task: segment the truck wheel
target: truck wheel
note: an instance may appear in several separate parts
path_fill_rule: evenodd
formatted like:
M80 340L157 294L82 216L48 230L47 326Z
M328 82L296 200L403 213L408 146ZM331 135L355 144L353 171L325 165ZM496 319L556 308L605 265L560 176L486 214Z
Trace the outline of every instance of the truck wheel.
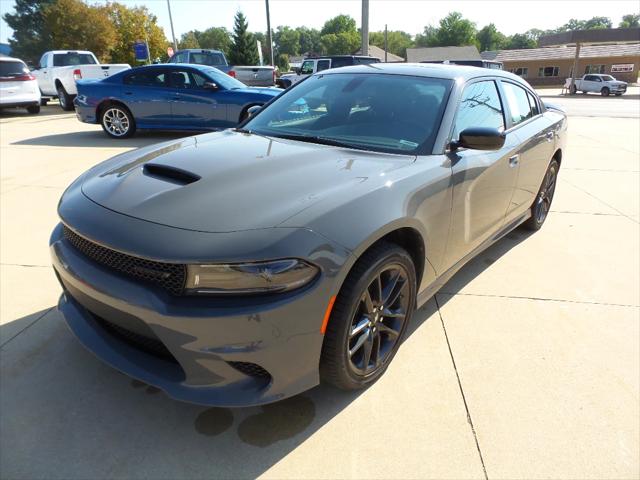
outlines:
M27 109L28 113L33 114L38 114L40 111L40 105L34 105L27 107Z
M57 90L59 101L61 108L66 111L70 111L73 110L73 101L71 96L67 94L67 93L62 85L58 85Z
M604 96L609 96L610 92L610 89L607 87L603 87L601 91L601 95Z
M40 106L46 106L49 100L49 98L44 96L43 95L41 91L41 95Z

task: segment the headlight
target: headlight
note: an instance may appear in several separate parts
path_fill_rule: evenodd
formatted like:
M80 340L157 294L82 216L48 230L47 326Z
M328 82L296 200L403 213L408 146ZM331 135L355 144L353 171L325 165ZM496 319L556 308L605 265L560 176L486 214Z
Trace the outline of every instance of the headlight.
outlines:
M298 259L286 259L266 262L232 264L188 265L186 289L189 294L220 294L224 295L239 294L277 293L290 291L301 287L309 283L315 278L319 271L317 267Z

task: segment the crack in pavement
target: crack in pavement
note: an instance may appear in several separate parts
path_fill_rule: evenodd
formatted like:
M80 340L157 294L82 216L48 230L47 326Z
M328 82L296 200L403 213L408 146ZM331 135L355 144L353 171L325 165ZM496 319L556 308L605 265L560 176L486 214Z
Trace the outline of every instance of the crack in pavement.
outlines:
M471 416L464 391L462 386L461 381L447 333L443 318L440 309L440 305L437 298L438 293L433 296L441 323L450 355L460 391L463 401L467 416L467 420L470 426L474 439L481 463L485 479L488 480L488 477L484 461L474 425Z
M15 266L19 267L36 268L49 268L52 266L50 265L30 264L24 264L4 263L0 263L0 265L5 266Z
M12 337L0 344L0 350L21 334L27 330L55 308L56 307L51 307L47 309L42 313L32 322L21 330L14 334Z
M482 297L495 298L512 299L527 300L542 301L579 304L593 305L610 306L630 308L640 308L640 305L628 304L622 304L602 302L583 301L577 300L559 299L538 297L503 295L491 294L484 294L466 293L439 291L438 295L459 296L465 296Z

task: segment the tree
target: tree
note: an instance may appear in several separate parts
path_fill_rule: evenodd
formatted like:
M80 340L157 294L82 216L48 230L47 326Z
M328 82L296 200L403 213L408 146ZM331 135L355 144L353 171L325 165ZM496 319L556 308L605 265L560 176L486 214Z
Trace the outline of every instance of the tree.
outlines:
M111 53L111 61L121 63L137 64L133 50L134 43L138 41L148 41L151 59L167 57L166 50L169 44L163 30L157 23L157 17L149 12L146 7L135 7L129 8L122 4L115 2L107 5L108 11L108 18L114 26L117 34L115 45Z
M194 31L196 37L199 43L200 48L215 49L222 51L227 55L230 53L232 46L231 36L228 30L223 27L212 27L202 32Z
M239 10L235 16L234 22L233 41L232 48L229 54L229 60L232 65L255 65L259 62L254 36L248 30L248 23L243 13Z
M56 2L49 5L43 11L44 28L52 43L57 49L70 50L79 49L92 51L101 61L109 61L111 57L111 51L115 46L117 38L117 33L109 18L108 7L100 6L90 6L79 0L56 0Z
M507 40L506 36L497 30L496 26L492 23L484 27L475 35L478 42L480 51L497 50L501 49L507 44Z
M290 68L289 61L289 56L286 54L282 53L277 55L276 54L275 62L275 66L277 67L279 72L288 72Z
M422 34L417 34L415 38L414 43L416 47L428 47L437 45L437 35L438 29L431 25L427 25L429 26L425 26Z
M323 27L320 32L321 36L329 34L335 34L357 32L356 26L356 22L351 16L347 15L341 14L325 22Z
M316 29L310 29L306 27L299 27L295 29L299 33L300 41L300 46L299 50L300 54L311 53L321 53L322 47L320 39L320 32Z
M197 37L197 33L201 33L196 31L190 31L181 35L180 39L178 42L178 49L187 49L202 48L199 42Z
M294 56L300 54L300 33L297 29L293 29L287 26L278 26L276 31L273 36L273 40L276 46L276 50L278 54L286 54L290 56Z
M15 0L15 14L5 13L2 18L13 31L13 36L9 39L9 43L12 49L13 55L21 58L29 63L36 64L44 52L51 49L50 39L45 31L43 11L56 0Z
M406 49L413 45L411 35L403 31L387 31L387 47L388 51L396 55L406 58ZM384 31L379 32L371 32L369 40L369 43L384 49Z
M583 28L586 29L607 29L612 28L612 22L610 18L606 17L596 16L585 22Z
M622 20L619 25L619 28L623 28L640 27L640 14L627 14L622 17Z
M514 34L513 36L509 37L508 42L506 45L506 49L520 49L537 48L537 41L530 37L525 34Z
M347 15L339 15L325 22L320 32L320 43L322 47L323 53L330 54L350 54L357 50L360 45L360 36L356 28L356 23L354 19Z
M463 18L461 13L457 12L450 12L447 16L440 20L438 29L436 35L437 46L457 46L474 45L476 42L476 31L475 24L469 20Z

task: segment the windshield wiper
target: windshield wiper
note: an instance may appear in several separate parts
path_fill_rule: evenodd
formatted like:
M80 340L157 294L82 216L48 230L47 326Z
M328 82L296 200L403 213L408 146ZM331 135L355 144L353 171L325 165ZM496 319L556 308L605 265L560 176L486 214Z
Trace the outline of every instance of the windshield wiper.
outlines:
M293 134L285 134L277 133L279 134L268 135L273 137L291 140L301 141L310 143L314 143L331 146L356 149L362 150L366 150L366 148L362 146L336 140L329 138L318 136L309 135Z

